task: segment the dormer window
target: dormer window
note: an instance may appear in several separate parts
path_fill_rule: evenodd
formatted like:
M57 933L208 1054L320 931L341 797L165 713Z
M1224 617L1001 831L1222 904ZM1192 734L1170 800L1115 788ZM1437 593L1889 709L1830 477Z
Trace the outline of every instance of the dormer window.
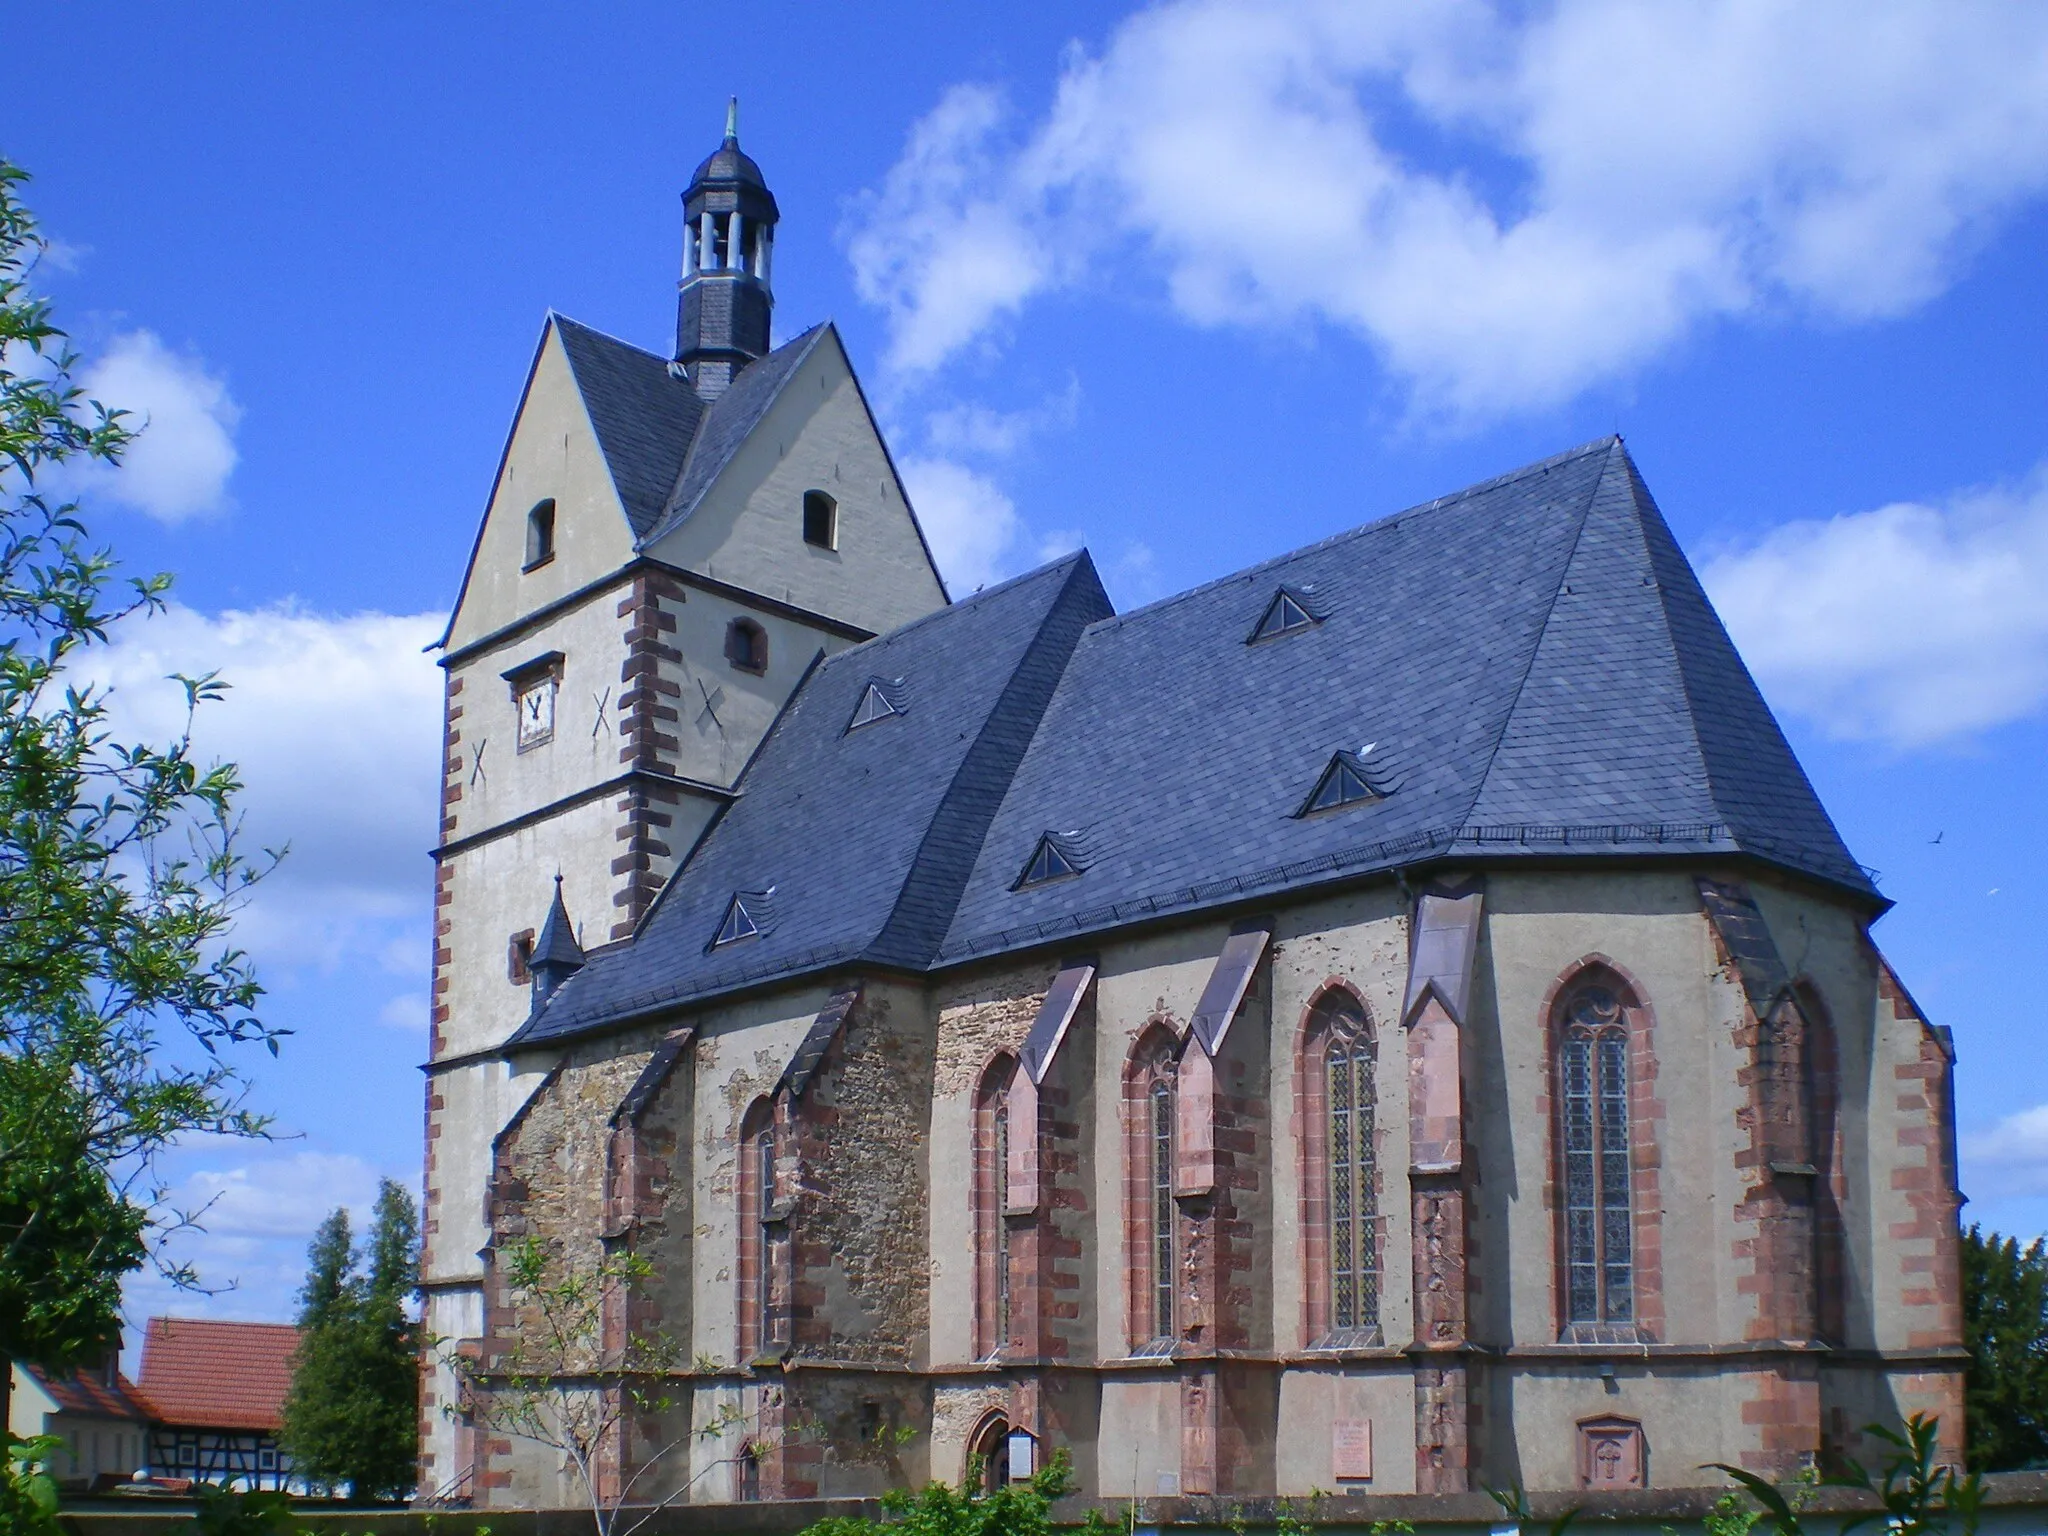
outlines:
M765 673L768 663L768 637L764 628L752 619L738 618L731 621L727 629L726 656L735 669L757 675Z
M1061 846L1063 839L1047 832L1040 840L1026 866L1012 888L1019 890L1077 876L1082 873L1083 866L1076 854Z
M903 713L906 707L906 696L902 678L891 680L873 677L867 684L846 730L850 732Z
M714 950L759 936L770 919L773 893L772 889L764 891L745 891L735 892L710 946Z
M1362 753L1340 751L1331 760L1308 799L1296 814L1305 816L1354 804L1374 802L1384 797L1384 792L1373 783L1374 774L1367 768L1364 759L1372 750L1368 748Z
M1321 615L1313 609L1307 592L1283 587L1272 598L1247 643L1254 644L1310 628L1320 621Z
M803 537L805 544L832 551L837 548L837 504L834 498L824 491L815 489L805 492L803 499Z
M555 553L555 528L556 502L552 497L540 501L527 513L524 570L532 570L552 560Z

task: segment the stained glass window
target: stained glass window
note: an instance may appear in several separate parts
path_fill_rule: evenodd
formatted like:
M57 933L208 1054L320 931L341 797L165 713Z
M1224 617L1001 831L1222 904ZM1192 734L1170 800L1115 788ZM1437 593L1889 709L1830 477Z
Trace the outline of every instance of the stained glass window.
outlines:
M1175 1251L1175 1205L1173 1191L1174 1106L1172 1084L1162 1076L1154 1080L1150 1090L1151 1202L1152 1331L1156 1340L1170 1337L1174 1329Z
M1378 1326L1379 1279L1375 1238L1376 1206L1374 1143L1376 1094L1371 1044L1356 1013L1348 1008L1333 1012L1325 1053L1328 1124L1327 1156L1331 1273L1331 1325L1336 1330L1367 1329Z
M1573 1324L1627 1323L1633 1320L1633 1216L1631 1207L1628 1108L1628 1036L1620 1001L1607 987L1582 987L1567 1003L1559 1064L1565 1221L1567 1322Z

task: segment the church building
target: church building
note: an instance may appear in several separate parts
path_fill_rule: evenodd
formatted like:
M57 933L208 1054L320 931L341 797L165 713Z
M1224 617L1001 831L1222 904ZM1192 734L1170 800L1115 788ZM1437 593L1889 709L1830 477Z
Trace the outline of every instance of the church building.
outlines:
M607 1487L703 1502L868 1494L924 1479L1004 1481L1064 1449L1090 1497L1672 1488L1718 1481L1714 1461L1780 1475L1918 1410L1962 1436L1952 1055L1871 940L1887 902L1841 841L1619 438L1587 444L1126 614L1115 611L1085 551L952 601L837 330L772 335L778 205L731 124L688 184L675 347L654 353L551 314L544 324L449 625L426 1142L427 1326L473 1369L428 1366L422 1492L487 1508L576 1502L561 1455L492 1425L475 1398L535 1316L505 1275L507 1249L538 1238L564 1274L636 1254L650 1277L604 1313L606 1336L668 1340L657 1407L624 1412L599 1457ZM601 1373L566 1384L599 1404L635 1385Z

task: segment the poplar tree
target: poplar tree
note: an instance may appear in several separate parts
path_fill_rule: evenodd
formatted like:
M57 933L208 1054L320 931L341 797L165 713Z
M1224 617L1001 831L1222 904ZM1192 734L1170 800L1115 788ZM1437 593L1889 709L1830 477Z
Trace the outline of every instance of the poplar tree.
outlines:
M337 1209L323 1222L309 1248L308 1275L300 1294L300 1343L295 1356L293 1382L285 1403L281 1441L298 1475L319 1486L347 1489L358 1500L396 1499L410 1491L417 1478L417 1383L419 1331L406 1306L418 1283L418 1224L415 1204L402 1186L383 1180L371 1228L360 1245L354 1244L347 1209Z

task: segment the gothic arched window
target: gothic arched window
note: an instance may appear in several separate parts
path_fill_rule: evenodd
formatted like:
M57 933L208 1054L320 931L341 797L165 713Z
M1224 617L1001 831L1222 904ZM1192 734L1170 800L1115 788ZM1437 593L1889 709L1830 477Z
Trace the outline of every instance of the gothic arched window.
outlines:
M1011 1317L1011 1261L1009 1228L1005 1216L1010 1145L1009 1092L1017 1064L1007 1053L998 1056L983 1073L973 1109L974 1163L972 1192L975 1251L975 1358L985 1360L996 1358L1009 1342Z
M1569 1328L1632 1324L1635 1319L1634 1218L1631 1185L1629 1022L1622 999L1608 977L1598 977L1576 984L1563 999L1556 1030L1558 1135L1563 1214L1564 1321Z
M1379 1323L1380 1273L1378 1210L1376 1046L1365 1012L1351 992L1333 985L1310 1008L1303 1045L1302 1115L1309 1344L1328 1349L1377 1343Z
M1125 1083L1127 1171L1127 1256L1130 1279L1130 1346L1134 1354L1163 1354L1171 1351L1175 1325L1174 1300L1178 1265L1177 1208L1174 1192L1176 1093L1176 1063L1173 1037L1163 1026L1155 1026L1144 1034L1133 1052Z
M766 1352L771 1345L772 1247L767 1223L774 1204L775 1172L775 1140L772 1105L762 1098L749 1109L742 1123L737 1207L738 1349L742 1366Z

